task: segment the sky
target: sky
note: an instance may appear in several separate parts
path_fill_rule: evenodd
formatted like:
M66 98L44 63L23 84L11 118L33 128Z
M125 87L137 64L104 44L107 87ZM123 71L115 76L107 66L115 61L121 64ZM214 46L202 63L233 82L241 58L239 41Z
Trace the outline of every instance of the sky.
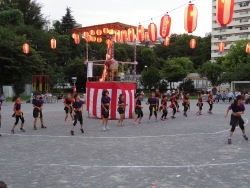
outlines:
M168 11L172 19L171 33L186 33L184 26L184 10L187 5L173 11L170 11L176 8L189 2L188 0L36 0L43 5L42 13L46 16L51 20L61 20L62 16L66 14L66 7L70 7L73 15L76 21L84 26L88 26L107 23L115 22L119 22L136 26L141 23L146 29L151 22L151 18L155 18L152 22L156 23L159 27L160 23L161 16L155 19L156 16L162 15ZM198 20L197 29L192 33L195 35L204 37L206 32L211 32L212 6L212 0L196 0L192 2L194 3L198 10Z

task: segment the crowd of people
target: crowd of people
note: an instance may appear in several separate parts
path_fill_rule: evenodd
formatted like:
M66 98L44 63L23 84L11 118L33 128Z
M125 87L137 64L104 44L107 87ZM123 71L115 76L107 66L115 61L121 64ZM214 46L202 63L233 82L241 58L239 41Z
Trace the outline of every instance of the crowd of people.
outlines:
M146 101L146 103L149 107L149 115L147 121L150 124L152 120L152 116L154 116L156 122L168 120L169 108L171 114L171 118L175 119L176 112L180 112L180 103L183 107L183 116L188 117L188 110L190 107L189 93L183 90L179 91L178 89L162 94L161 94L157 88L155 91L151 92L150 97ZM247 101L245 95L243 95L237 91L235 95L230 91L226 96L223 91L221 95L219 90L218 92L215 86L210 91L208 91L206 102L209 106L208 114L212 115L213 104L218 102L222 96L222 101L225 101L227 96L230 105L227 109L225 117L227 117L229 110L232 110L230 125L232 126L229 137L228 142L230 145L232 142L232 136L236 126L241 127L244 139L249 140L245 133L244 125L244 121L240 115L244 114L245 108L244 103ZM65 126L70 113L70 117L72 120L72 127L70 132L73 137L74 134L74 130L77 123L79 120L81 133L84 133L83 126L83 106L84 102L80 99L80 94L75 94L72 99L71 94L67 94L67 97L63 100L65 114L64 123ZM40 119L41 129L47 129L43 122L43 113L44 101L41 97L41 93L36 93L35 97L32 101L33 108L34 130L37 130L37 119ZM24 126L24 116L21 107L22 104L19 96L15 96L12 101L14 104L13 110L14 114L11 116L15 118L15 122L12 127L11 133L15 135L15 129L21 119L20 131L25 133ZM102 93L101 103L102 123L102 130L105 131L110 130L108 123L111 99L107 90ZM135 105L135 111L136 117L133 122L133 125L142 124L143 110L142 100L145 96L143 92L136 94ZM125 118L125 109L127 105L124 99L124 95L120 93L117 106L117 112L121 115L117 123L118 126L124 126L123 122ZM201 116L203 107L203 95L199 93L196 105L197 107L197 116ZM63 99L63 95L62 92L58 98ZM0 119L1 117L1 104L0 106ZM157 116L160 112L160 118ZM235 102L231 103L232 99Z

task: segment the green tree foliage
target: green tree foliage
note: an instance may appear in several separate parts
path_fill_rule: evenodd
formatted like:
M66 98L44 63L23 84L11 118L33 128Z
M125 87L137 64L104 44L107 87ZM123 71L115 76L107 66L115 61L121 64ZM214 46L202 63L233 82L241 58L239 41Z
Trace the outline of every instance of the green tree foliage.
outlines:
M4 26L8 25L17 26L23 24L24 22L22 14L22 12L16 9L14 9L10 10L0 11L0 26Z
M74 17L72 16L72 12L70 8L68 6L66 9L66 12L65 16L62 17L61 23L60 28L61 26L61 31L64 33L71 33L71 31L75 26L76 23Z
M146 89L151 89L157 87L158 87L159 83L161 79L161 75L159 74L159 70L156 68L152 66L149 66L147 70L145 69L142 71L140 81L141 85Z
M209 61L205 62L207 63L204 63L198 71L198 72L200 76L201 77L205 77L210 81L212 85L216 85L217 86L221 84L222 82L221 78L223 73L223 69L222 68L219 64L213 63Z

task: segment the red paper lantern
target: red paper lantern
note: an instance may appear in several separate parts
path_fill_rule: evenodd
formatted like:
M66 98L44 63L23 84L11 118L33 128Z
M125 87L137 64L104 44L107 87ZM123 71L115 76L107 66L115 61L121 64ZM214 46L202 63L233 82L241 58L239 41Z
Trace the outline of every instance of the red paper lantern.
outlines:
M100 43L102 42L102 38L101 37L97 37L97 42Z
M170 37L166 37L165 39L164 37L164 46L168 46L170 43Z
M106 39L107 48L110 49L112 46L112 40L110 39Z
M127 41L127 31L126 30L122 30L121 33L121 41L122 43L126 43Z
M155 42L158 38L157 32L157 28L156 24L152 23L150 23L148 27L148 30L149 38L151 42Z
M95 31L94 30L90 30L89 33L91 35L95 35Z
M250 42L249 42L246 47L246 52L249 53L250 53Z
M187 8L185 9L184 22L184 26L185 30L189 33L191 33L196 30L197 24L198 13L198 9L196 8L194 4L189 4Z
M108 34L109 30L108 28L103 28L103 32L104 34Z
M28 54L30 49L29 44L25 43L23 45L23 50L24 54Z
M218 50L220 53L224 52L225 43L224 42L220 42L218 46Z
M52 49L56 49L56 39L52 38L51 41L51 47Z
M191 49L195 49L196 47L196 38L195 40L194 38L190 40L190 47Z
M121 31L119 30L115 30L115 41L116 43L120 42L121 35Z
M89 33L88 32L84 32L83 35L86 39L89 35Z
M141 25L139 25L137 29L137 36L139 41L142 42L144 41L145 37L145 31L143 26Z
M224 27L225 26L231 23L233 18L234 8L234 0L217 0L216 5L216 11L217 21L220 25Z
M171 17L168 15L166 15L161 18L160 27L160 35L163 39L164 38L168 37L170 33L171 23Z
M128 41L130 42L134 42L135 38L135 33L133 28L129 28L128 31Z
M89 34L85 39L87 43L88 42L91 42L92 38Z
M149 36L148 32L145 32L145 38L144 36L145 40L149 40Z
M92 42L96 42L96 37L95 36L91 36L91 40Z
M80 38L78 34L76 34L74 40L75 44L79 44L80 42Z
M115 32L114 29L109 29L108 33L111 35L114 35Z
M102 30L98 29L97 31L96 29L96 35L100 36L101 34L102 36Z
M72 36L71 36L74 40L77 34L76 33L72 33Z

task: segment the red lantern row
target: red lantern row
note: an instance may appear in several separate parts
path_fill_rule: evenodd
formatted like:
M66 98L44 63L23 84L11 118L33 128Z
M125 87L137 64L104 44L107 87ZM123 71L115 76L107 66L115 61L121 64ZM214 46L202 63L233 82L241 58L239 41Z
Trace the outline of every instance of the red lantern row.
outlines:
M220 25L224 27L225 26L231 23L233 18L234 8L234 0L217 0L216 5L216 11L217 21Z
M224 42L220 42L218 46L218 50L220 53L224 52L225 43Z
M250 53L250 42L249 42L246 47L246 52L249 53Z

